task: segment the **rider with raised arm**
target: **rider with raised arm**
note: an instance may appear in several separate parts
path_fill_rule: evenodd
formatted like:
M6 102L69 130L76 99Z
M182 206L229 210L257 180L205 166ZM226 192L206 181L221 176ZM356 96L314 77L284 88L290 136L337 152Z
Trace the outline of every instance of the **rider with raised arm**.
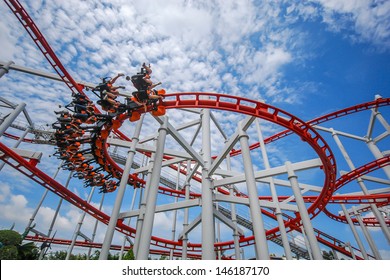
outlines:
M138 91L132 94L135 98L132 100L140 106L144 106L145 113L147 110L147 106L148 100L153 99L162 99L163 96L158 95L156 90L152 89L162 83L158 83L154 84L151 80L151 75L152 71L150 65L142 64L141 72L134 75L130 78L128 75L126 78L127 80L131 80L134 86Z

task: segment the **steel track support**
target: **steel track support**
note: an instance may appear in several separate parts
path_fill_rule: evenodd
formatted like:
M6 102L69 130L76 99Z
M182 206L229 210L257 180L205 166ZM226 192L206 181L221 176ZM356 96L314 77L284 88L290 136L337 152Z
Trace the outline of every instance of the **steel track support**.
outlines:
M183 227L183 232L182 245L182 260L186 260L187 258L187 252L188 240L188 236L187 231L189 223L189 208L184 208ZM184 187L185 191L185 199L186 201L189 200L190 190L190 185L188 181L186 181L186 183Z
M276 208L275 209L275 213L278 224L286 259L291 260L292 258L291 250L287 235L287 233L282 215L282 211L281 211L277 193L273 176L270 179L270 188L272 199L275 204ZM264 163L266 170L271 168L265 146L264 140L258 119L256 119L255 122L259 140L259 142Z
M150 247L150 243L152 234L158 191L161 173L162 163L163 159L165 142L168 130L168 117L166 116L162 119L164 120L159 129L159 133L157 141L157 145L155 157L154 167L152 173L150 187L147 194L147 202L141 236L139 242L136 258L138 260L147 260L149 255Z
M347 221L355 238L355 239L362 254L364 259L368 260L369 258L363 244L357 231L354 224L353 223L348 211L347 210L344 204L341 204L341 206ZM352 250L352 248L349 249Z
M18 104L14 109L3 121L0 125L0 138L3 134L8 128L16 119L19 115L24 109L26 105L26 104L22 102L23 103Z
M231 218L232 222L234 225L233 236L235 253L235 257L236 261L241 259L240 248L239 237L237 217L236 207L237 206L233 203L230 204L231 210ZM229 154L226 158L227 170L231 170L231 159ZM229 195L233 197L234 195L234 190L233 186L228 186L229 191ZM228 140L225 140L225 144L226 142Z
M288 173L288 178L290 182L299 211L301 217L302 223L306 233L313 256L313 259L318 260L322 260L323 258L315 234L308 212L305 205L296 175L292 167L291 162L287 161L286 165Z
M50 237L52 231L56 220L60 210L60 208L62 204L63 198L61 198L57 206L56 211L54 215L48 231L48 237ZM73 172L70 172L68 176L67 180L65 184L65 188L68 188L69 184L73 174Z
M370 206L374 215L379 223L383 233L387 240L390 244L390 231L383 217L374 203L371 203ZM356 168L342 143L337 134L331 128L333 138L340 150L348 165L351 170L355 170ZM377 159L383 157L383 155L372 141L367 142L368 147L372 152ZM364 183L363 179L359 177L357 181L362 191L366 195L370 194ZM387 169L382 169L386 172ZM390 174L385 173L389 176ZM388 168L388 166L385 167Z
M18 147L23 140L25 139L26 135L30 132L30 128L29 127L27 128L26 129L22 135L22 137L21 135L15 144L14 144L13 148L18 148ZM0 171L1 171L5 164L4 160L3 162L0 163Z
M95 239L97 230L98 222L100 222L96 219L93 230L91 238L91 243L93 243ZM101 211L103 204L105 196L105 193L102 193L102 194L99 206L99 211ZM91 255L92 247L89 247L87 255L87 259L89 260Z
M125 244L126 244L127 237L125 234L123 237L123 240L119 256L119 260L121 260L123 256ZM135 201L137 194L137 192L138 188L134 188L132 200L131 202L130 211L134 209ZM128 220L127 225L130 226L131 220L131 216Z
M80 233L80 231L86 215L86 212L83 211L79 219L79 220L72 237L71 243L67 251L67 254L65 260L69 260L74 247L78 236ZM90 203L95 189L95 187L92 187L89 195L87 199L87 202Z
M377 260L381 260L382 258L375 243L370 234L367 228L364 224L362 219L360 215L360 213L358 213L355 207L356 206L352 206L352 209L357 220L368 243L372 251L372 252Z
M0 66L0 78L7 73L8 73L11 65L15 63L12 61L10 61L4 64L5 65Z
M262 216L258 192L256 184L255 177L252 160L250 155L249 140L248 142L249 137L244 130L241 121L239 124L239 139L241 147L242 155L244 166L245 179L247 186L249 201L250 214L253 225L253 232L255 240L255 250L257 258L263 260L269 260L269 252L267 242L266 233Z
M177 215L177 210L175 210L173 211L172 230L172 235L171 240L174 241L175 241L176 233ZM180 178L180 173L181 163L178 164L176 183L175 190L179 190ZM170 260L173 260L173 255L174 251L172 248L170 251ZM178 197L175 197L174 199L175 203L178 203Z
M25 232L29 233L28 232L29 230L35 226L32 226L33 221L34 221L37 214L45 199L49 191L50 190L46 189L45 190L39 202L30 219L26 227ZM52 178L55 180L60 170L63 163L63 161L61 161L59 165Z
M185 209L184 207L183 227L182 248L182 260L186 260L187 258L188 235L189 217L189 209L187 206ZM189 159L187 162L187 175L185 181L184 187L185 193L185 201L188 201L190 198L190 181L193 175L197 168L197 164L192 170L190 170L191 162Z
M212 179L209 174L211 163L211 141L210 118L210 109L205 109L201 111L202 125L202 155L204 164L202 168L202 200L201 204L202 209L201 213L202 233L202 260L215 260L216 258L214 246L215 240L215 228L213 210L213 184Z
M350 243L348 242L346 242L346 246L347 246L351 254L353 259L356 260L356 256L352 247Z
M125 192L131 168L136 150L136 146L138 143L144 117L144 113L141 118L137 123L132 141L132 144L128 152L126 162L121 179L119 187L117 191L117 194L113 210L111 214L109 223L107 228L105 237L103 243L101 252L99 258L101 260L107 260L108 256L111 245L117 222L120 210Z
M366 142L366 143L369 149L372 153L376 159L380 159L384 157L383 154L375 143L372 139L371 139ZM382 168L389 180L390 178L390 167L388 164L387 166L383 166Z
M144 218L145 208L146 210L147 195L150 188L150 186L152 175L152 171L154 167L154 161L155 155L154 151L151 155L149 162L147 162L145 166L149 166L146 176L145 184L145 188L141 189L140 197L139 214L137 219L136 228L136 232L133 249L134 255L137 256L137 254L139 246L140 239L142 235L142 230ZM157 145L157 141L158 140L154 139L155 145L153 146Z
M301 232L303 236L305 245L306 246L310 261L311 260L313 260L313 256L307 236L305 232L305 230L303 226L300 226Z

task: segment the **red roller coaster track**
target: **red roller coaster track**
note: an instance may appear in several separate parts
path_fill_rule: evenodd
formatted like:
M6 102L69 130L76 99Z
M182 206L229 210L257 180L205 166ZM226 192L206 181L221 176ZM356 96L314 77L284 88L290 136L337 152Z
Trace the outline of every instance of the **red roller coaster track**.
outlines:
M352 196L333 195L334 192L346 184L370 172L390 164L390 156L384 157L360 167L342 176L336 181L336 162L331 150L321 136L312 126L324 122L368 109L390 105L390 98L383 98L346 108L305 122L290 114L275 107L259 102L243 98L221 94L194 92L189 93L173 93L167 95L163 104L166 109L195 108L206 108L230 111L253 116L278 124L286 129L266 139L265 144L275 141L290 134L295 133L311 146L318 155L322 163L322 167L325 177L323 188L319 196L304 196L305 201L312 204L308 209L311 219L323 210L331 218L341 222L346 222L345 218L334 215L325 208L328 203L374 203L381 206L389 204L390 194L384 194ZM3 144L0 142L0 149L3 153L0 158L15 169L92 216L103 223L108 224L109 216L94 207L70 191L36 167L34 162L28 162ZM58 58L22 5L16 0L4 0L26 30L42 53L73 94L78 93L86 96L83 91L83 87L75 82ZM351 257L351 252L340 246L342 242L317 230L317 237L318 241ZM153 236L152 244L160 247L177 250L181 250L181 242L169 240ZM135 236L135 229L123 224L119 219L116 229L129 236ZM234 248L233 240L214 244L217 249L224 250ZM299 217L290 218L286 222L286 226L298 231ZM160 192L172 195L184 195L184 193L160 186ZM252 245L255 239L251 236L240 239L240 246ZM201 244L188 244L189 250L200 253ZM105 148L106 155L111 165L121 172L121 168L113 161ZM276 236L278 228L267 231L268 239ZM114 133L124 140L131 141L116 128ZM376 221L365 218L364 222L368 225L377 225ZM275 218L274 214L262 210L265 215ZM232 156L238 155L241 151L237 150L229 154ZM249 147L253 149L260 147L258 142ZM94 244L80 244L80 246L99 246ZM57 240L59 244L69 241ZM33 237L28 237L32 240L41 241ZM271 199L266 197L259 197L264 200ZM10 134L4 134L10 137L17 138ZM33 142L32 138L23 141ZM200 194L193 194L194 198ZM286 198L279 197L280 201ZM98 112L96 106L94 112Z

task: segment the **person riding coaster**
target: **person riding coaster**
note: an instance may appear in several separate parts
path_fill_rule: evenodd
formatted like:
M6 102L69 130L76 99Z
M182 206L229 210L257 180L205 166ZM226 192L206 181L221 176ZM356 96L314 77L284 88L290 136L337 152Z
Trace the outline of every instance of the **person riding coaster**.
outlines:
M150 75L152 72L151 68L144 63L143 64L140 71L135 75L126 77L126 80L131 80L132 84L138 90L132 93L133 97L131 100L139 105L144 107L145 113L147 110L147 106L152 104L152 110L157 110L157 101L164 98L163 95L165 92L163 89L158 91L154 89L156 86L161 85L161 82L155 84L154 85L150 79Z
M116 77L112 78L108 77L102 78L102 82L94 88L92 90L93 93L98 96L100 100L96 103L101 105L103 110L112 112L113 113L118 111L123 112L126 110L125 105L115 100L119 95L118 89L125 89L125 86L113 86L114 82L120 77L125 75L120 73Z

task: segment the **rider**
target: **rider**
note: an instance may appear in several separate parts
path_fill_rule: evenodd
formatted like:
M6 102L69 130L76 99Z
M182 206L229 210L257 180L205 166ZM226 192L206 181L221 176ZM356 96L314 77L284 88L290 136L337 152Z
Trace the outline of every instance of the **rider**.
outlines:
M132 100L139 105L144 107L145 113L147 110L147 105L148 99L160 99L164 98L156 93L158 92L152 89L162 83L158 83L154 84L151 80L151 75L152 71L149 63L148 67L144 62L142 65L141 72L131 77L131 81L132 81L134 86L138 91L137 95L132 94L136 97ZM125 78L130 81L130 79L129 75ZM145 93L142 99L140 96L143 93Z
M125 87L121 86L115 86L113 85L119 77L124 76L124 74L122 73L118 73L115 77L106 82L107 88L106 86L106 91L107 101L111 104L116 108L120 105L120 102L116 101L115 99L118 97L119 93L118 89L122 88L123 89Z

